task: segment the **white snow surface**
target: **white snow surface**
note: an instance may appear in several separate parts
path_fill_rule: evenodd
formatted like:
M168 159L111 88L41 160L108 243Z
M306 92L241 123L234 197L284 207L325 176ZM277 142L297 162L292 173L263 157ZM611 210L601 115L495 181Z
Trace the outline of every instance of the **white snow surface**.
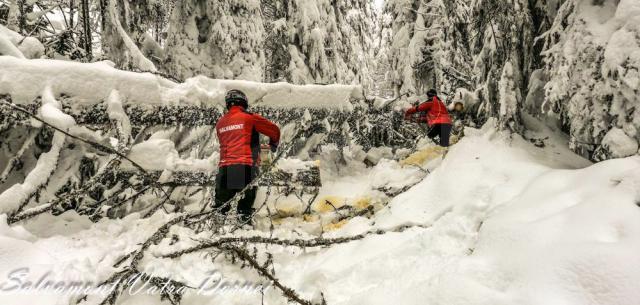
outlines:
M321 290L328 304L428 304L465 305L496 304L631 305L640 302L640 262L637 258L640 248L640 156L607 161L594 165L568 152L561 146L535 147L517 136L509 137L486 128L482 130L468 129L466 137L450 149L444 160L421 182L407 192L397 197L370 219L359 216L335 231L325 232L325 237L348 236L370 230L396 228L407 225L420 225L402 232L368 236L362 240L320 249L295 250L272 247L277 277L309 299L318 300ZM103 280L114 271L112 265L120 256L133 250L171 216L158 213L147 220L134 214L121 220L103 220L95 225L70 212L58 217L42 216L17 227L0 226L0 235L5 251L0 251L0 274L5 274L19 266L40 263L50 266L55 278L69 278L80 275L86 279ZM260 280L253 271L225 265L214 265L200 254L191 254L176 260L153 258L176 248L193 245L193 239L210 237L207 232L197 236L182 227L171 232L188 237L172 246L166 241L149 249L143 262L144 268L197 286L209 270L219 270L229 280ZM337 192L355 194L389 178L395 183L401 183L400 169L395 161L382 159L374 168L360 168L338 178L328 178L327 186L341 178ZM231 304L261 304L261 294L220 294L205 296L190 292L183 299L184 305ZM62 304L64 296L30 294L2 296L2 304ZM140 295L125 296L123 304L160 304L158 296ZM275 227L274 236L285 238L310 238L305 231ZM265 294L265 304L285 304L285 299L273 289ZM249 236L270 234L256 230L240 230L236 234ZM29 254L17 255L16 248Z
M122 98L122 104L173 105L224 106L224 96L229 89L240 89L246 93L250 101L250 105L280 108L288 108L304 106L310 108L328 108L348 111L353 108L352 99L361 100L363 96L362 87L350 85L293 85L286 83L261 83L237 80L221 80L198 76L179 84L149 73L139 73L117 70L105 62L89 63L81 63L57 60L29 60L0 55L0 94L10 94L17 103L32 103L48 85L56 97L64 93L72 101L78 104L94 104L107 100L113 90L117 90Z

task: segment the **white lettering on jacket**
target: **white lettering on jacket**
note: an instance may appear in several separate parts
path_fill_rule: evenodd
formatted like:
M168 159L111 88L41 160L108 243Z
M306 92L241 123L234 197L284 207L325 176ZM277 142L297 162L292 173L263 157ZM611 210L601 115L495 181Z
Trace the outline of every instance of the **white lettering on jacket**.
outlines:
M230 125L223 127L218 130L219 133L224 133L229 131L242 129L244 128L244 124L237 124L233 125Z

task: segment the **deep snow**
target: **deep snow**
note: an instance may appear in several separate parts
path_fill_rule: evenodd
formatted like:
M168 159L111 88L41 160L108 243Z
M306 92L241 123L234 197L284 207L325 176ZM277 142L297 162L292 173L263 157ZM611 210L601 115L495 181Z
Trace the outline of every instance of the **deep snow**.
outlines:
M640 164L640 157L612 160L593 165L553 143L564 140L541 126L538 135L550 136L548 147L541 149L516 136L508 137L489 128L467 131L468 136L451 149L443 161L431 160L422 165L434 167L433 172L409 191L395 198L370 219L360 217L324 233L326 237L351 235L374 229L390 229L408 225L419 225L402 232L368 236L363 240L324 249L295 250L272 247L277 276L305 296L317 299L321 290L329 304L506 304L636 304L640 299L640 293L634 285L640 281L640 264L635 255L640 252ZM159 214L143 221L135 214L120 220L103 220L95 225L69 211L60 217L42 216L21 226L2 226L3 251L0 257L0 274L5 274L19 266L39 264L38 270L53 270L53 276L101 280L114 271L111 266L119 256L132 250L170 216ZM178 260L152 258L169 250L167 241L149 250L143 265L161 275L167 274L197 286L209 271L217 268L229 279L259 280L253 271L211 263L200 254L188 255ZM351 175L325 176L327 183L321 192L346 197L372 196L372 185L403 182L397 178L416 173L392 160L383 160L373 168L354 168ZM202 296L189 292L182 304L255 304L260 302L260 294ZM277 227L273 235L290 238L311 237L315 232L296 225L301 221L289 219ZM124 298L124 304L158 304L158 298L145 295ZM24 304L37 296L3 296L3 305ZM278 292L270 291L265 296L266 304L283 304L284 300ZM65 298L51 295L38 297L37 304L55 304ZM250 236L267 232L241 230L236 233ZM178 228L173 233L194 238L186 229ZM187 238L172 247L188 246L194 242Z

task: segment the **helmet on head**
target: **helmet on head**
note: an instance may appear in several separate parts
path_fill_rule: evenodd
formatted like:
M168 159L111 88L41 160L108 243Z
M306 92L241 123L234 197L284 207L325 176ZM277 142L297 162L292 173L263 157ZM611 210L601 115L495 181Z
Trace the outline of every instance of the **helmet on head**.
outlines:
M246 95L241 91L236 89L232 89L234 90L230 90L226 93L225 100L226 105L227 109L229 109L233 106L240 106L245 108L246 110L248 107L248 99Z
M431 89L427 91L427 95L429 98L433 98L433 97L437 96L437 91L435 89Z

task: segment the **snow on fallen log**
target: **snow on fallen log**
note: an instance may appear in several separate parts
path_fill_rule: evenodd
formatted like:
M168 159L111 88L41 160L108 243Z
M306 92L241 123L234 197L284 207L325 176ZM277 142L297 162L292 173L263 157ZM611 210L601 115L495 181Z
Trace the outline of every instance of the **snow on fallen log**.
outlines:
M112 90L117 90L122 98L122 105L179 106L192 106L224 109L224 94L230 89L241 89L248 95L252 106L257 106L288 109L293 108L332 109L347 111L353 110L352 101L365 99L361 86L343 85L294 85L286 83L263 83L235 80L218 80L200 76L188 79L183 83L177 83L150 73L140 73L118 70L104 62L92 63L83 63L55 60L34 60L20 59L8 56L0 56L0 94L9 94L18 105L32 103L40 94L46 86L50 86L54 96L64 95L66 101L70 102L74 108L98 104L107 100Z
M173 141L165 139L157 139L153 138L143 142L132 146L127 156L146 170L151 171L162 171L166 170L171 171L206 172L217 172L217 165L219 154L214 154L208 159L181 159ZM133 171L137 169L128 161L123 161L121 168L126 171Z
M231 89L237 89L241 90L247 94L251 105L257 106L277 108L300 108L323 109L336 109L345 111L349 111L353 109L352 100L364 100L364 94L361 86L345 85L294 85L287 83L262 83L238 80L224 80L212 79L200 76L186 80L182 86L194 91L194 87L202 94L206 93L201 90L207 90L219 94L215 98L219 105L224 104L224 94Z
M160 92L161 92L177 85L149 73L137 73L118 70L111 67L106 63L102 62L96 63L82 63L43 59L31 60L20 59L4 56L0 58L0 93L9 94L16 104L25 104L33 102L40 94L46 85L50 86L55 96L64 94L77 105L99 103L107 99L112 90L117 90L132 103L158 104L162 101Z

